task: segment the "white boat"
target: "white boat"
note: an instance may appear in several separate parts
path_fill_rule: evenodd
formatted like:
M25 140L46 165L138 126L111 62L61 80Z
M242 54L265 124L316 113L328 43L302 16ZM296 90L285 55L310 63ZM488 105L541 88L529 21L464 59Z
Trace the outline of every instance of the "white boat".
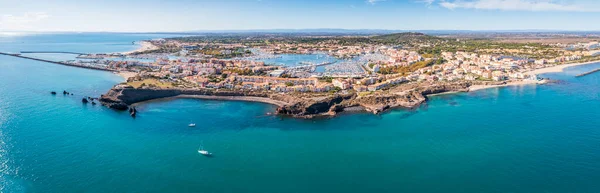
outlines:
M213 154L205 150L198 150L198 154L199 153L203 155L208 156L212 155Z
M191 127L195 127L197 125L195 123L191 123L187 126Z
M205 150L204 150L202 146L200 146L199 150L198 148L198 153L199 153L205 156L210 156L213 154L209 152Z

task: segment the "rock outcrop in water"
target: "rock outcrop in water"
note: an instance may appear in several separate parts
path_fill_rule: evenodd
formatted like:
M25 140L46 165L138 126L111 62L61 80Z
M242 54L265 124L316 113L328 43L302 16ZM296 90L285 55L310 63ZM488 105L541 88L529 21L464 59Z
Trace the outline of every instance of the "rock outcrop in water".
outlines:
M376 92L370 95L362 96L351 92L343 94L312 96L309 94L304 95L284 94L266 92L234 90L196 89L191 89L173 88L169 89L151 88L136 88L126 85L117 85L106 93L100 97L99 101L104 105L110 108L120 110L128 110L132 104L146 101L156 99L179 96L199 96L222 97L217 99L228 100L232 97L263 98L280 103L272 103L279 106L276 111L277 114L303 118L313 118L319 116L333 116L347 109L362 109L377 114L391 108L403 107L404 108L413 108L418 106L427 100L426 95L448 92L466 92L472 84L472 82L459 82L457 83L445 83L429 85L420 84L408 85L403 88L393 89L382 92ZM261 101L252 99L251 101Z
M134 107L130 107L129 110L130 116L134 118L136 117L137 113L137 109Z

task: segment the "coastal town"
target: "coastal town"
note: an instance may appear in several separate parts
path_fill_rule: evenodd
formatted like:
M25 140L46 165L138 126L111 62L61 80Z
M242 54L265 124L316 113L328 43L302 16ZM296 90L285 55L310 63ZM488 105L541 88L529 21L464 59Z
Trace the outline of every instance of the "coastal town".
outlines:
M0 193L392 193L600 193L600 24L600 0L119 0L0 0Z
M255 96L267 98L282 107L288 108L309 98L313 104L344 95L343 100L329 103L326 108L312 112L302 112L302 116L318 114L335 114L336 109L359 106L376 113L392 107L413 107L426 100L426 96L414 96L413 92L442 84L444 88L434 92L462 91L510 85L545 83L537 74L546 69L600 60L600 42L594 41L568 44L554 43L501 43L490 40L466 40L436 37L420 33L400 33L374 36L320 36L316 37L296 36L273 37L269 36L250 36L239 38L212 37L208 36L156 39L139 42L140 46L138 50L122 53L90 54L80 54L75 59L62 62L60 64L113 71L124 76L128 80L114 88L122 89L155 90L204 90L206 94L227 92L226 96ZM110 107L117 99L113 99L104 104ZM122 108L134 104L130 103L115 105ZM295 115L289 109L279 111ZM421 91L418 95L427 95Z
M195 87L219 89L263 90L277 92L326 92L344 90L353 90L357 92L378 91L401 83L425 81L430 82L450 82L463 80L502 81L512 82L521 81L535 81L539 78L531 71L563 64L591 60L600 55L599 42L582 43L566 46L560 55L552 57L535 59L497 54L480 54L476 52L458 51L452 52L444 51L436 55L418 53L419 49L408 49L383 45L344 46L333 43L301 44L275 44L253 48L239 44L200 44L161 39L147 42L153 45L177 50L178 59L170 59L166 57L159 57L150 62L128 61L111 61L105 62L107 68L123 71L140 72L130 83L150 78L172 83L178 87ZM327 62L321 64L336 70L328 74L314 72L318 64L313 64L308 61L299 61L299 65L284 66L272 65L256 59L272 57L276 57L281 54L314 54L325 53L328 57L345 58L352 57L357 59L338 62ZM151 54L137 54L133 51L133 56L140 58L151 58ZM260 54L252 56L251 48ZM245 54L252 57L230 57ZM155 84L144 84L149 87L158 86ZM433 45L419 45L424 48ZM558 46L549 49L562 48ZM218 59L229 56L230 58Z

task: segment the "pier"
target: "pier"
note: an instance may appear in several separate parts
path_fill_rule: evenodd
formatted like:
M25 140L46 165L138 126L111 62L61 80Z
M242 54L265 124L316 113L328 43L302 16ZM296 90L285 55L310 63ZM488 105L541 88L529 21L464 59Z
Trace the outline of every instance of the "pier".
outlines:
M2 52L0 52L0 55L10 56L20 58L38 61L56 64L67 66L83 68L96 70L109 71L115 71L113 70L99 67L80 65L72 63L63 62L47 60L43 59L30 57L21 55L22 54L14 54ZM20 52L23 53L25 52Z
M586 72L575 76L578 77L582 77L593 73L598 72L600 71L600 68L587 72Z

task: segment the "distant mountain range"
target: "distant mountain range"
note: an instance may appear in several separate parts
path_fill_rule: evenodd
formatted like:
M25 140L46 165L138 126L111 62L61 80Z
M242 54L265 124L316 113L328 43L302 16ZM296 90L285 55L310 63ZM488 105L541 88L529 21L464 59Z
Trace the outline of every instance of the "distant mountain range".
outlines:
M19 33L134 33L141 34L139 33L166 34L199 35L206 34L267 34L271 33L276 34L302 34L317 35L321 34L326 35L342 35L346 34L351 35L378 35L399 33L412 32L417 32L429 35L446 35L469 34L492 34L496 33L499 34L522 33L543 33L550 34L548 33L567 34L600 34L600 31L579 31L557 30L538 30L534 29L528 30L401 30L379 29L347 29L325 28L317 28L313 29L260 29L238 30L200 30L192 31L170 32L18 32ZM0 31L3 33L17 33L17 32L7 31Z
M245 30L205 30L182 32L175 32L173 33L196 34L214 34L218 33L223 34L267 34L271 33L276 34L296 34L319 35L379 35L401 33L412 32L416 32L434 36L447 35L474 34L521 34L532 33L555 34L573 34L577 35L588 34L600 34L600 31L568 31L564 30L560 31L558 30L400 30L378 29L344 29L325 28L321 29L267 29ZM164 32L155 32L158 33L166 33Z

